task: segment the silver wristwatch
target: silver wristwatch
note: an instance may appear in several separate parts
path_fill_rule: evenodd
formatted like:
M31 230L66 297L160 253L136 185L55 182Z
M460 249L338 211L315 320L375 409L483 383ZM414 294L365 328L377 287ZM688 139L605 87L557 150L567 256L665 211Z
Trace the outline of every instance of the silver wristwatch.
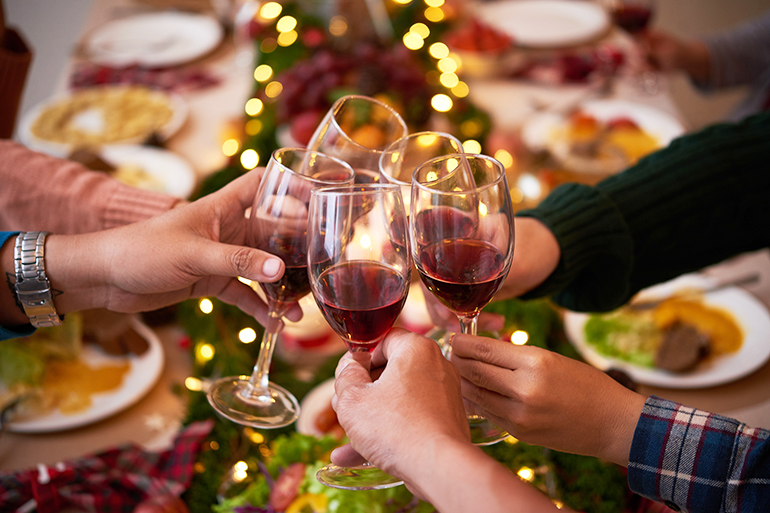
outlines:
M45 239L49 232L21 232L16 238L14 254L16 281L15 285L17 296L30 320L31 324L35 327L57 326L62 324L62 319L57 313L54 306L49 281L45 272L44 251Z

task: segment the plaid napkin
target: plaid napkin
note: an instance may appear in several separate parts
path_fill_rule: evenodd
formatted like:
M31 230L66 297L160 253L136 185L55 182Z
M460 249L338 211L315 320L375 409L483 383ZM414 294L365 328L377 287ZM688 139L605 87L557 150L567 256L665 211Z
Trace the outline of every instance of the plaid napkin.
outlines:
M147 452L132 444L110 449L100 453L48 467L44 465L20 472L0 474L0 512L12 512L34 501L38 513L56 513L67 507L94 513L127 513L133 511L138 503L149 497L165 495L178 497L190 486L196 455L203 440L213 428L213 419L191 424L178 434L172 448L161 453Z
M88 63L82 63L75 68L70 78L70 87L74 89L99 85L128 84L141 85L170 92L178 92L198 90L218 85L221 79L197 65L178 67L156 68L151 69L135 65L119 68L114 68Z

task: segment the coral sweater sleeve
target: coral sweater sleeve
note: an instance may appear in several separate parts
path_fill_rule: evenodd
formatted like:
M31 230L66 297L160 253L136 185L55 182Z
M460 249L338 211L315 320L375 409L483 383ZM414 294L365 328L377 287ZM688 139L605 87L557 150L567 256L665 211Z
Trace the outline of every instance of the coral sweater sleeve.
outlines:
M0 140L0 230L20 230L27 231L44 230L60 234L69 234L91 232L127 224L154 216L172 208L181 199L166 194L138 189L124 184L104 173L91 171L77 163L38 153L9 140Z

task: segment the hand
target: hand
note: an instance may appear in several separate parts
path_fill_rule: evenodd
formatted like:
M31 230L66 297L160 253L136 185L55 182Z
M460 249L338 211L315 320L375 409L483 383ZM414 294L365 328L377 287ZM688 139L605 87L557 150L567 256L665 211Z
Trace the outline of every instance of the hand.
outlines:
M690 75L692 79L703 82L707 81L710 73L710 58L707 47L701 42L696 40L683 40L665 32L654 30L648 30L640 35L639 44L648 64L655 70L664 72L683 71Z
M53 288L63 292L53 300L60 313L98 307L120 312L133 312L153 309L172 304L191 297L213 296L237 306L263 323L267 322L267 307L251 288L236 279L240 276L256 281L270 282L279 279L285 269L282 260L267 253L245 246L249 220L245 214L255 196L262 174L261 169L249 172L217 192L148 220L110 230L75 236L49 236L46 245L46 266ZM293 320L301 319L301 309L296 305L286 316Z
M626 466L634 431L646 398L624 387L602 372L588 365L541 348L515 345L497 340L460 334L454 336L452 361L458 368L462 377L462 390L469 412L487 417L524 442L549 447L556 450L594 456Z
M514 217L515 233L515 244L514 255L511 268L505 282L496 296L496 300L506 299L519 296L538 286L552 274L558 265L561 255L559 244L555 236L547 226L537 219L525 217Z
M460 377L454 366L443 357L436 343L420 335L396 328L390 331L374 352L372 359L372 368L384 367L380 376L374 382L371 374L348 353L340 360L336 372L335 393L332 402L340 423L351 440L352 448L365 459L387 472L410 482L410 471L417 467L412 464L423 454L428 436L433 440L449 439L466 442L471 438L460 393ZM362 459L347 446L332 452L332 459L337 465L348 466L360 464Z

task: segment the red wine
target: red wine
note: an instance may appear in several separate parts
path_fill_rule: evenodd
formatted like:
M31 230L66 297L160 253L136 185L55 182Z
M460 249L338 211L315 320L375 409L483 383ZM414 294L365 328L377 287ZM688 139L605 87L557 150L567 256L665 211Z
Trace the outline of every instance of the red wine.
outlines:
M315 298L324 316L334 331L342 337L351 351L372 351L389 330L400 313L406 300L408 285L403 275L395 269L379 263L364 261L355 261L330 267L319 276Z
M444 241L427 246L420 253L417 267L424 284L442 303L458 315L474 315L487 305L499 289L506 275L504 267L505 258L495 247L483 241L465 240Z
M435 207L430 209L419 211L412 222L415 235L418 242L424 244L431 241L438 241L446 239L463 239L471 236L475 228L474 220L464 211L449 207Z
M279 257L284 261L285 269L283 276L277 281L266 283L260 282L260 286L269 299L279 304L290 304L296 302L310 292L310 286L307 269L305 232L301 236L293 237L271 237L261 243L257 243L255 247Z
M612 11L613 20L615 24L633 35L643 30L649 23L652 13L651 9L644 6L630 5L624 6L622 5Z

